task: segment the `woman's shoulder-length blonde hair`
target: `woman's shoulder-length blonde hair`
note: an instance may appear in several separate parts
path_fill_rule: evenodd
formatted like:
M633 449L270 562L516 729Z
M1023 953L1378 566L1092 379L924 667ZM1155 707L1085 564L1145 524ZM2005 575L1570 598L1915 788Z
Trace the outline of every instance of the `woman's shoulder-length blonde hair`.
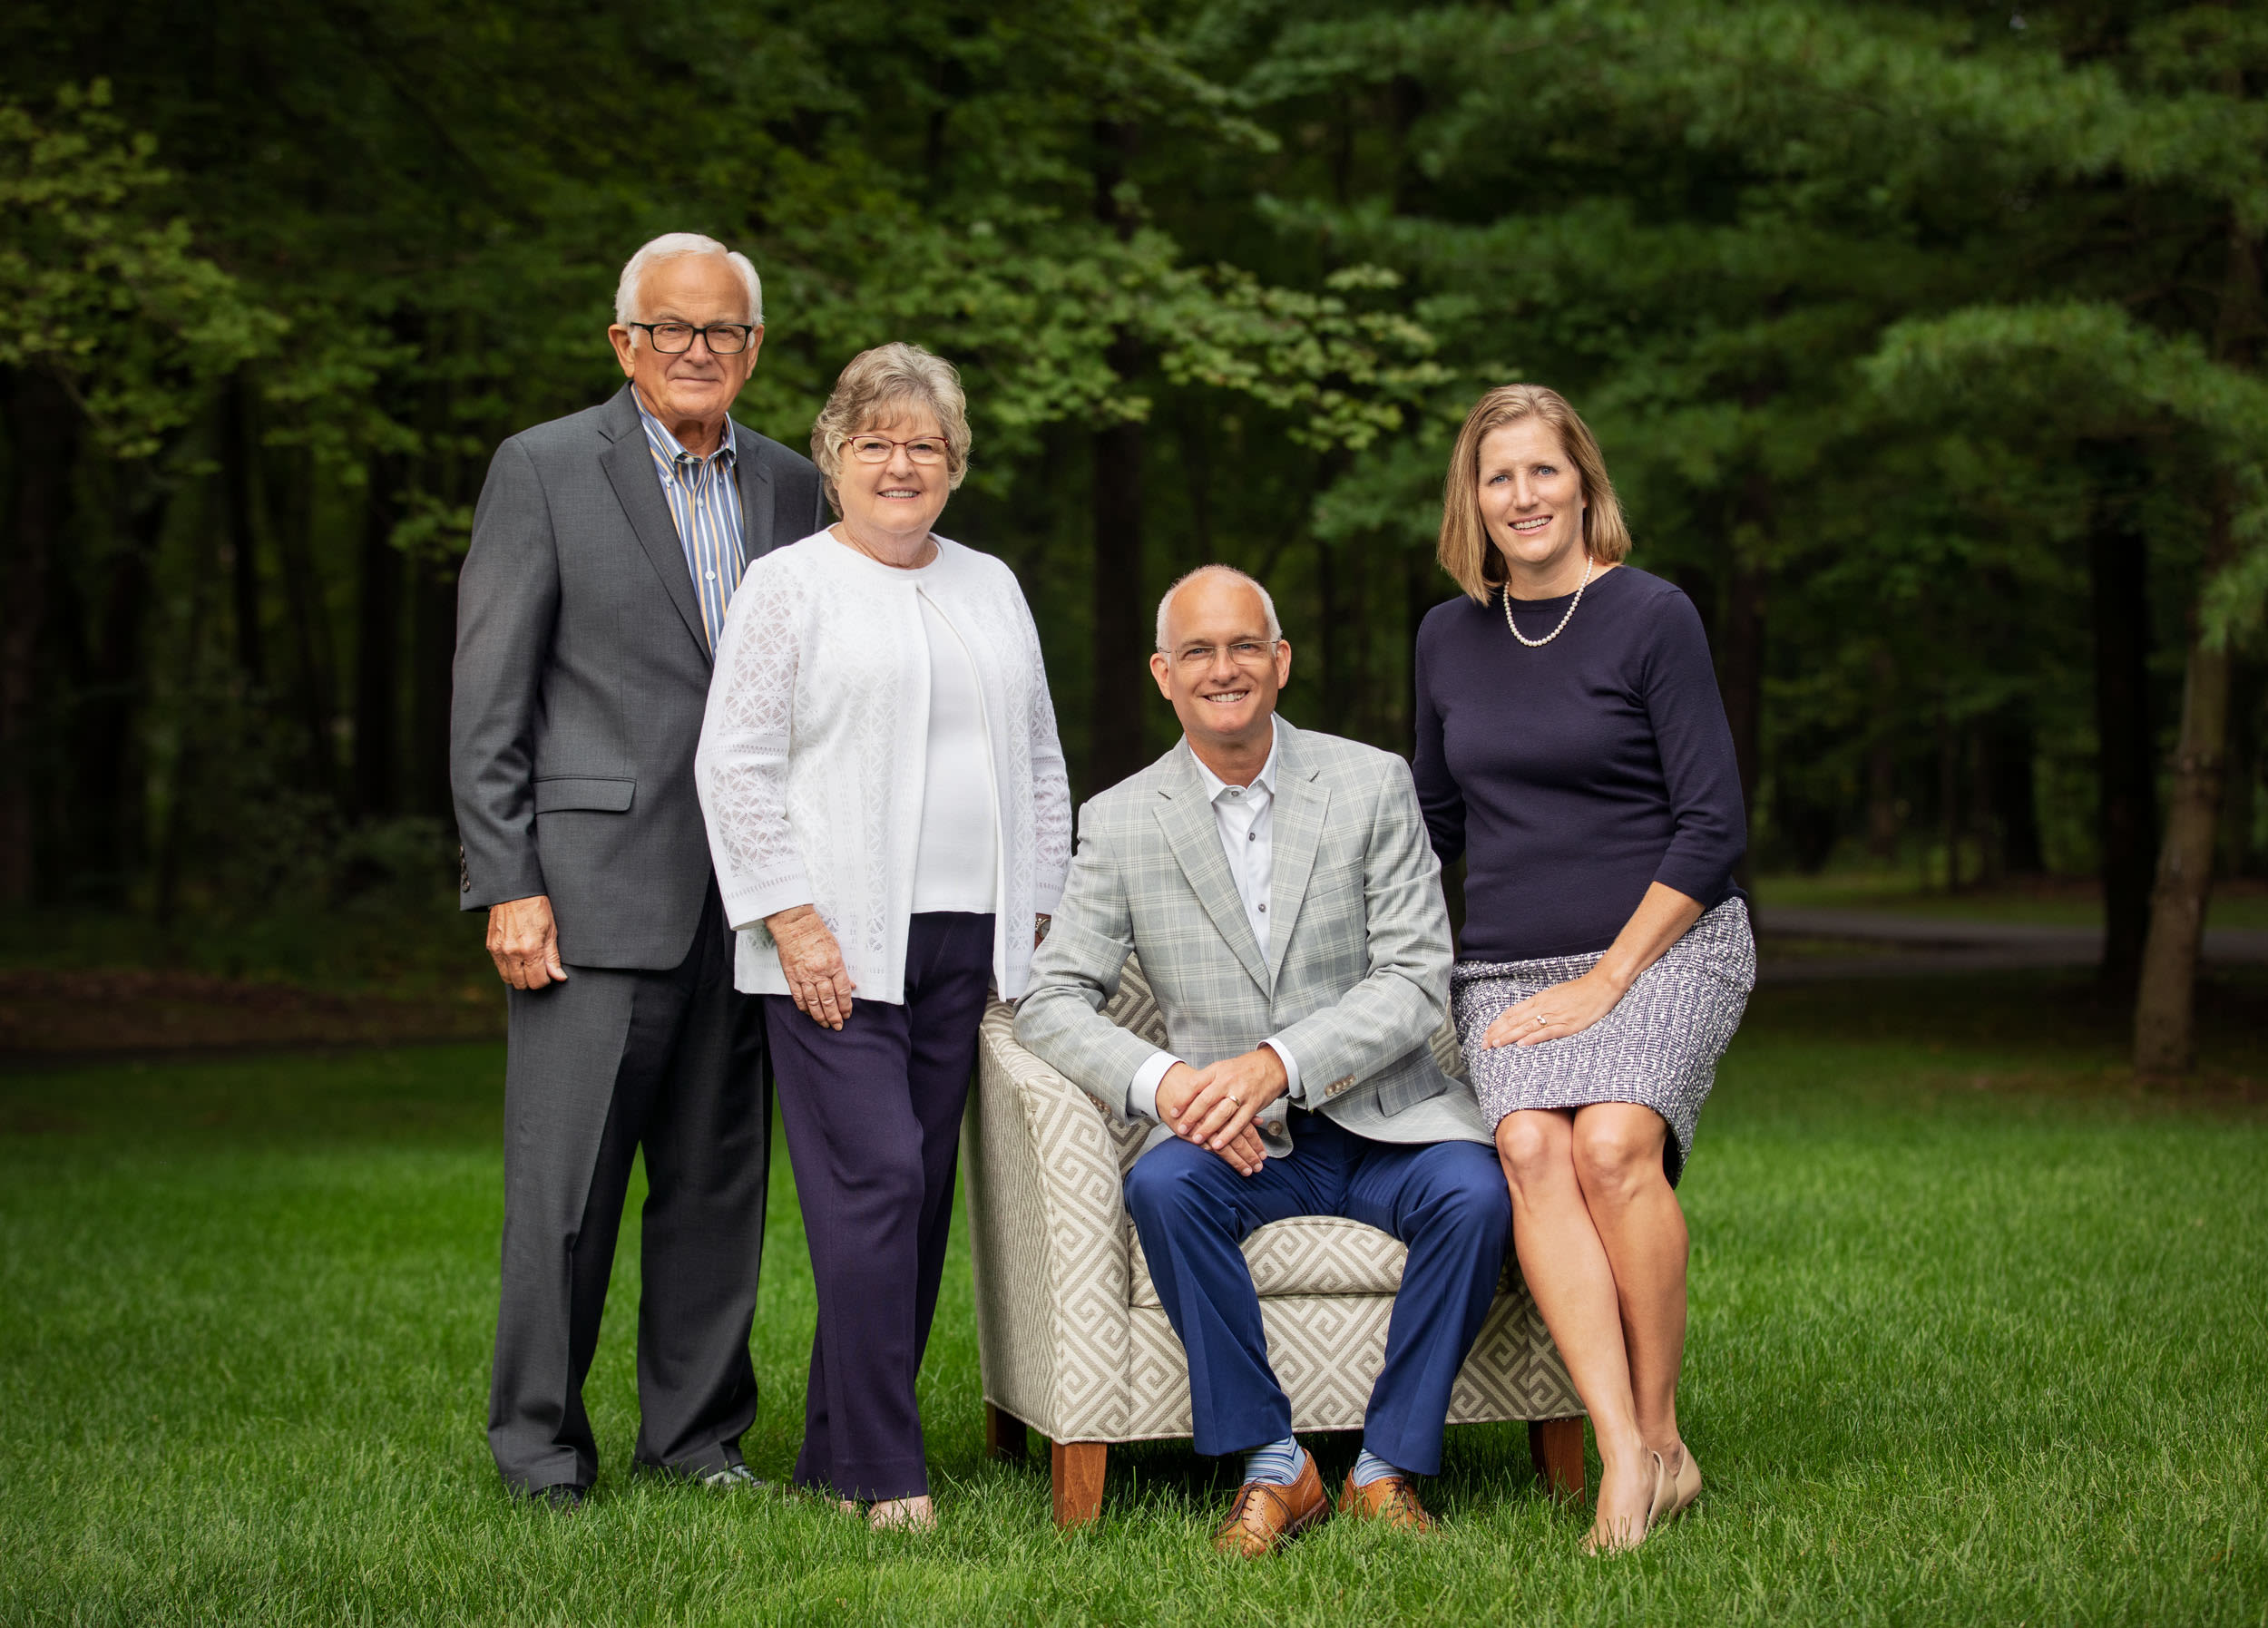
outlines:
M811 433L812 459L821 473L826 502L840 513L838 485L844 450L853 436L910 408L927 408L936 418L946 445L949 490L957 490L965 476L973 439L958 372L951 363L917 345L894 341L862 352L845 366Z
M1552 427L1579 473L1584 503L1583 537L1589 554L1604 562L1619 562L1629 553L1631 540L1598 444L1580 415L1558 392L1538 385L1516 383L1490 389L1471 410L1457 437L1445 480L1438 554L1441 565L1468 596L1485 605L1506 579L1501 557L1487 535L1479 501L1479 464L1481 441L1494 429L1533 415Z

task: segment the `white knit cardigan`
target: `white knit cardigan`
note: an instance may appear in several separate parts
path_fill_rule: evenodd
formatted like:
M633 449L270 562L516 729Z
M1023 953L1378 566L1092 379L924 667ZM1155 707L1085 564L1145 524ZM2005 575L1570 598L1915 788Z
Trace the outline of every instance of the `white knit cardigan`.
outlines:
M1073 831L1068 785L1036 629L1015 576L1001 561L938 537L938 560L920 571L895 570L820 532L753 561L734 594L719 646L696 762L697 783L727 918L738 931L735 986L745 992L789 993L765 917L799 904L813 904L837 941L858 999L901 1004L924 779L931 666L918 595L924 595L961 637L980 680L1001 824L993 961L994 987L1005 999L1022 997L1029 979L1034 913L1052 911L1066 880Z

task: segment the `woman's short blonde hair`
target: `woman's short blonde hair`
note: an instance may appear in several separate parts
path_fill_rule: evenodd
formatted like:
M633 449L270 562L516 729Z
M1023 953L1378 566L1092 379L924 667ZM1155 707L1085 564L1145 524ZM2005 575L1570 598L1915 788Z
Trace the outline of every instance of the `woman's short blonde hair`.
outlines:
M841 513L837 483L845 447L855 435L924 408L936 417L945 441L951 489L957 489L965 476L972 441L964 396L956 369L948 361L917 346L896 341L863 351L844 368L811 432L811 447L829 505Z
M1480 452L1484 437L1497 428L1533 415L1552 427L1579 473L1584 503L1583 535L1589 554L1604 562L1619 562L1630 552L1630 537L1598 444L1582 418L1560 394L1542 385L1517 383L1492 388L1472 407L1459 434L1445 478L1438 555L1442 567L1471 599L1485 605L1507 578L1501 556L1488 536L1479 501Z

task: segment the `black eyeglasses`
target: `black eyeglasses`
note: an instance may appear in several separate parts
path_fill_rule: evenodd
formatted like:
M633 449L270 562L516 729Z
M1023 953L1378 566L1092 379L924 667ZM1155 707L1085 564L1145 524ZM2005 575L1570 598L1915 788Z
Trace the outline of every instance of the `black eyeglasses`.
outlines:
M631 329L646 329L654 349L660 354L680 354L689 350L696 338L704 338L712 356L738 355L747 349L755 328L751 324L722 323L697 326L675 322L650 323L632 322L623 325Z

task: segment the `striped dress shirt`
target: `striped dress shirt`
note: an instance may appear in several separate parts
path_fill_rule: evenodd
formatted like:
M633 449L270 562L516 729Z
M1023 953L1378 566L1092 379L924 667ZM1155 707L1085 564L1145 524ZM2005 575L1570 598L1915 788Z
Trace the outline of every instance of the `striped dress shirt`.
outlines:
M705 459L690 453L647 408L633 387L632 391L664 494L686 558L701 611L708 646L713 653L742 570L743 527L735 466L737 427L728 416L719 449Z

